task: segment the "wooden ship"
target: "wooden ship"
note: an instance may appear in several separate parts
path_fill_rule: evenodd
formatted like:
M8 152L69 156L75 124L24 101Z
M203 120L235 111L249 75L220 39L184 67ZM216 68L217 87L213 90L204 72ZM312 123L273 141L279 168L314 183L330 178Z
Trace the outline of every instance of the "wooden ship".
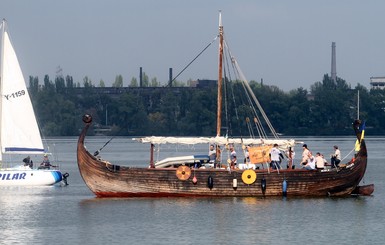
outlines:
M194 144L202 143L215 144L219 154L219 146L227 146L231 144L240 144L250 146L254 148L272 147L273 144L279 144L280 149L284 151L298 143L293 140L267 139L266 137L235 139L220 136L221 132L222 92L222 71L223 47L227 45L223 41L223 28L220 16L219 35L219 61L217 127L217 136L213 138L183 138L151 137L139 139L142 143L150 143L150 156L147 161L151 167L129 167L130 163L124 166L117 165L88 152L85 146L86 134L92 123L92 118L89 114L83 116L84 127L79 137L77 148L77 160L80 173L84 181L91 191L98 197L257 197L280 196L325 196L370 195L374 190L374 185L359 186L360 182L364 175L367 165L367 151L360 120L354 120L353 127L357 140L357 151L353 159L341 164L335 168L330 168L310 170L302 169L273 169L269 167L263 167L269 160L265 149L260 152L262 160L258 162L250 162L253 167L231 168L230 163L217 162L217 167L198 168L197 164L207 163L208 156L197 158L192 157L170 158L168 163L162 160L158 166L154 159L154 145L165 143L179 143ZM257 106L261 110L260 105L243 76L240 81L245 81L244 86ZM236 61L231 56L231 61L237 67ZM262 112L263 118L267 119L266 114ZM273 129L273 135L278 136ZM272 125L269 121L266 125Z
M373 191L374 185L364 186L358 186L365 173L367 165L367 152L365 140L361 138L361 133L359 129L359 121L354 122L354 127L357 137L360 142L360 149L353 160L336 168L321 170L289 169L274 170L268 169L259 169L233 170L212 168L200 169L195 169L182 165L176 168L147 168L119 166L99 159L86 150L84 143L87 131L91 124L92 120L91 116L85 115L83 119L85 126L79 137L77 149L78 166L82 177L86 184L97 197L186 197L191 196L195 197L206 196L227 197L236 196L245 197L250 196L254 197L275 196L344 196L352 194L361 194L370 195Z

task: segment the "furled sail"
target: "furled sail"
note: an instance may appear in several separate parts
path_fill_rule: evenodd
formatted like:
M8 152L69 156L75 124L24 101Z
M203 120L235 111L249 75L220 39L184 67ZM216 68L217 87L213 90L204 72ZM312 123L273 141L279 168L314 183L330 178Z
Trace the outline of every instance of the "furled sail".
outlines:
M247 138L237 138L215 137L162 137L152 136L150 137L136 138L132 139L142 143L163 144L184 144L188 145L199 144L216 144L221 145L232 144L255 145L269 145L278 144L280 148L285 149L289 147L294 147L295 143L300 143L292 139L288 140L279 139Z

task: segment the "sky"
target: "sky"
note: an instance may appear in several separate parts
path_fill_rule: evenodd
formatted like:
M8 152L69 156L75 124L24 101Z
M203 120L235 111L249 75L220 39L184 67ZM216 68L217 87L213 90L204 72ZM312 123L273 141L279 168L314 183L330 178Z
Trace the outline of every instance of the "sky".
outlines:
M274 1L258 0L130 0L67 0L63 1L41 0L0 0L0 17L7 20L10 35L25 77L38 76L41 84L46 73L53 80L60 68L63 75L69 75L82 84L85 75L97 86L102 79L108 87L113 83L117 75L123 75L123 85L128 86L133 76L139 78L139 66L151 79L155 77L162 84L167 84L169 68L173 68L174 77L218 34L218 11L221 10L225 36L232 52L248 80L262 81L268 85L274 85L286 91L301 87L307 89L317 81L322 81L323 75L331 73L331 44L336 41L337 75L353 87L360 84L370 89L370 76L385 76L385 16L383 12L385 8L385 1L381 0L319 0L278 0ZM176 80L182 81L202 79L217 79L218 60L217 56L218 44L214 43Z

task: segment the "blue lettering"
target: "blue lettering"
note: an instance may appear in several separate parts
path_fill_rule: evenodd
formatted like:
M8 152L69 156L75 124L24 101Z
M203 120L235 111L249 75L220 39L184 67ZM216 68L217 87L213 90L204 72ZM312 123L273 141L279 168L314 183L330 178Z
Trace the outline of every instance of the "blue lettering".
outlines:
M26 179L27 173L23 172L24 173L20 173L16 172L17 173L5 173L1 174L0 172L0 180L21 180Z
M19 173L15 173L14 175L13 173L12 180L16 179L16 181L19 177Z

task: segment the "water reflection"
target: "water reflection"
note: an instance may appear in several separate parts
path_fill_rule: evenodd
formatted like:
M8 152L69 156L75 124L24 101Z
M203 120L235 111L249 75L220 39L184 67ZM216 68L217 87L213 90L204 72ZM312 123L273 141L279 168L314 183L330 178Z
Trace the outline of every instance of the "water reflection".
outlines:
M2 234L2 240L9 242L13 242L17 243L34 241L46 235L41 233L45 229L42 229L44 217L48 210L54 208L47 200L53 200L55 194L52 192L56 187L11 187L1 187L0 190L1 193L0 198L0 217L2 217L0 229Z

